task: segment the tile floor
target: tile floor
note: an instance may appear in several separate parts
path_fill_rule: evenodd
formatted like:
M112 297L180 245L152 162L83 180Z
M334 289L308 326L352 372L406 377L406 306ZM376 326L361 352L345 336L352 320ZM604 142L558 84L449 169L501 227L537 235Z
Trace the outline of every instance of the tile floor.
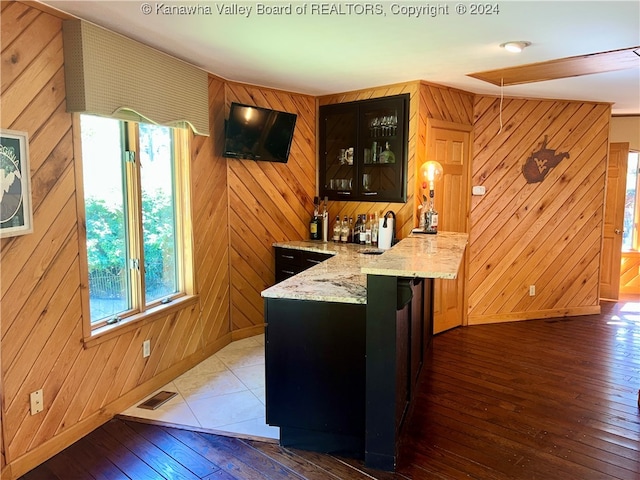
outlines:
M153 420L161 423L193 427L219 433L226 433L255 438L278 440L279 436L279 428L266 425L265 414L264 334L233 342L159 390L168 390L179 394L155 410L142 409L137 407L141 402L123 412L121 416Z

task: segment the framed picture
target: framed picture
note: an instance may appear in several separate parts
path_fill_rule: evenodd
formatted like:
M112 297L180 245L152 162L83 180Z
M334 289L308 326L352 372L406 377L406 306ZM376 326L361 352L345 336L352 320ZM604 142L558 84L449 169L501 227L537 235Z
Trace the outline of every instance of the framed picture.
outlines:
M31 233L33 229L28 144L28 133L2 129L0 133L0 238L9 237Z

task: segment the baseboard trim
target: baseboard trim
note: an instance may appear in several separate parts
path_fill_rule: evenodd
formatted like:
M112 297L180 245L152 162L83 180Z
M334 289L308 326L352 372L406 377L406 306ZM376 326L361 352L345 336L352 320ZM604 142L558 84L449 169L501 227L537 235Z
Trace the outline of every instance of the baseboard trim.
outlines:
M68 428L58 435L23 455L8 463L2 471L1 479L6 480L14 480L25 474L74 443L128 408L136 404L152 393L221 349L232 341L232 334L229 332L209 345L172 366L129 392L85 419Z
M233 331L231 334L232 341L240 340L246 338L262 334L265 332L265 324L256 325Z
M599 305L592 306L574 307L559 309L543 310L527 312L519 312L485 315L468 315L468 325L476 325L508 322L561 317L600 314L601 310Z

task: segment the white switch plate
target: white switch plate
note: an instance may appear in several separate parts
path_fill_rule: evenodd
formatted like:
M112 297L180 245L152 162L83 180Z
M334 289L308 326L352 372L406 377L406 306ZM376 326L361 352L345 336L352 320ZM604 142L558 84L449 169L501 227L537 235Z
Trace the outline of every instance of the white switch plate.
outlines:
M145 340L143 343L143 358L146 358L150 356L150 352L151 348L150 344L150 340Z
M535 296L536 292L535 289L535 285L530 285L529 290L529 295L531 296Z
M43 411L43 390L42 389L35 391L30 394L30 407L31 415L34 415Z

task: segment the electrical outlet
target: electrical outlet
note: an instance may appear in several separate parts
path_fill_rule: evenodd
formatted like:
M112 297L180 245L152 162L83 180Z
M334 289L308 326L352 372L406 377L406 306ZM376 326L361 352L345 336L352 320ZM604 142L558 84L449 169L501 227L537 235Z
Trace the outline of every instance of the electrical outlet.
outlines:
M148 339L143 342L143 358L146 358L150 356L151 349L150 340Z
M529 295L531 296L535 296L536 292L535 287L535 285L530 285L529 288Z
M43 411L44 406L43 403L43 390L42 389L35 391L30 394L30 410L32 416Z

